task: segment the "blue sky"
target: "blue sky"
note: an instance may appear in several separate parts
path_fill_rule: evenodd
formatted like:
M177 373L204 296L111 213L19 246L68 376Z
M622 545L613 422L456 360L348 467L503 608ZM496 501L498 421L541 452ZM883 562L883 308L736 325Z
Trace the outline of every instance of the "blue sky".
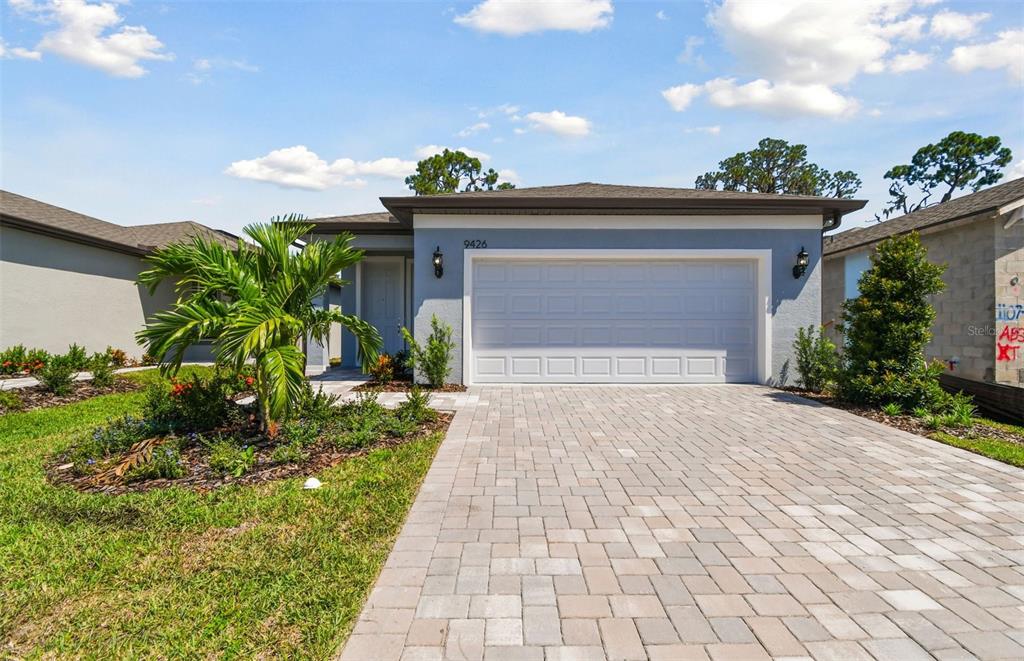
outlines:
M431 145L467 148L486 155L485 163L523 186L585 181L691 187L695 177L768 135L808 145L810 159L828 169L853 169L865 182L858 196L871 200L866 210L846 220L847 227L867 222L887 199L883 172L954 129L999 135L1016 156L1009 170L1024 176L1024 2L814 1L621 2L586 0L545 3L504 2L180 2L88 3L84 0L11 0L3 6L0 70L0 184L10 190L125 225L188 219L233 231L276 214L295 212L313 216L380 210L378 196L408 193L402 178Z

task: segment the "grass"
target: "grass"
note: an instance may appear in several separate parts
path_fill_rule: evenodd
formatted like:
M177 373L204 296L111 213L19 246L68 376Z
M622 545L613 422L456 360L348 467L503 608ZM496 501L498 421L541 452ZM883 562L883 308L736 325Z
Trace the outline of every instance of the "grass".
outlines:
M352 626L388 552L442 436L438 434L356 458L318 475L325 487L303 492L301 478L251 487L227 487L206 495L174 488L113 497L51 487L45 482L42 465L51 453L65 448L75 437L110 418L139 411L144 395L137 392L102 396L61 407L0 416L0 632L0 651L27 657L280 657L323 658L334 654ZM143 381L158 378L154 371L131 375Z
M964 449L989 458L1019 467L1024 468L1024 445L995 437L989 437L982 435L972 438L961 438L944 432L940 431L928 435L933 439L949 445ZM973 420L976 424L996 430L1024 435L1024 426L1020 426L998 422L985 418L978 417Z

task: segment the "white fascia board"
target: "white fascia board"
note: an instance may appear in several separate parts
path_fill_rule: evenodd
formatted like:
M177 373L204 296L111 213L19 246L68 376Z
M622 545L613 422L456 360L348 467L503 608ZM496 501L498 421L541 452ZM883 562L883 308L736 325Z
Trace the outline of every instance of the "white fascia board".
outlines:
M417 214L413 218L414 229L475 229L482 228L505 229L570 229L574 230L599 229L657 230L662 229L709 229L714 230L745 229L822 229L823 217L819 214L742 215L738 214L708 215L679 215L547 214Z

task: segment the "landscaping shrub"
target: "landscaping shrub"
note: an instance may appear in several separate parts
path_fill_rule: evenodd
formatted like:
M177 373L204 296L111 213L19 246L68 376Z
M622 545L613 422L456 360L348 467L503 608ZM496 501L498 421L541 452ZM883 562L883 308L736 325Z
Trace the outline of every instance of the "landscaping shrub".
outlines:
M896 403L904 410L911 410L920 406L931 412L940 411L947 403L950 397L941 387L938 380L944 369L944 364L940 362L925 363L922 358L919 364L905 368L891 361L866 374L854 374L846 372L840 382L839 393L842 399L854 403L880 407L890 403Z
M407 394L407 399L396 408L396 415L402 418L418 423L431 422L437 418L437 412L429 406L430 394L418 386L412 386Z
M111 363L117 368L122 368L128 365L129 358L126 353L126 352L120 349L115 349L108 346L106 353L109 355Z
M443 386L451 372L451 356L456 344L452 340L453 331L451 326L441 321L435 314L430 321L432 330L425 347L421 347L406 327L402 329L403 336L410 348L409 365L418 369L432 387L438 388Z
M395 363L391 355L386 353L381 353L378 357L377 362L371 367L370 372L371 376L378 382L382 384L388 384L394 379L395 371Z
M319 389L315 391L308 381L304 384L303 392L296 405L293 417L318 422L323 422L338 415L338 403L341 397Z
M95 353L89 361L88 367L91 372L93 385L103 388L109 387L113 385L115 380L114 365L108 352Z
M6 409L10 411L14 411L22 409L24 407L24 403L20 395L16 391L10 390L0 390L0 408Z
M207 379L194 375L187 379L181 380L175 378L169 383L154 383L148 388L145 409L145 416L156 429L171 432L199 432L212 429L224 423L234 405L227 398L230 383L234 379L223 374L218 374Z
M884 413L889 416L898 416L902 414L903 410L902 406L896 402L891 402L882 406L881 408Z
M408 351L404 349L395 353L393 358L393 362L396 376L408 376L411 371L411 365L409 364L410 354Z
M293 442L281 445L275 448L271 455L271 462L277 464L300 463L306 459L306 454L301 443Z
M871 258L871 267L860 277L859 296L844 303L842 325L845 341L839 387L840 396L852 402L879 406L892 402L899 403L904 410L922 406L934 411L944 405L948 398L937 383L943 369L941 364L927 364L922 352L930 340L935 311L928 299L945 288L941 276L946 267L928 262L927 251L921 244L917 232L880 241Z
M209 466L215 471L224 475L231 475L235 477L240 477L252 469L256 462L255 447L248 445L239 447L233 439L218 436L215 440L206 442L209 452Z
M279 443L284 444L298 444L300 447L314 444L317 440L321 429L320 424L311 420L297 420L283 423L279 429L278 434L275 440Z
M7 375L12 375L21 372L26 361L26 350L24 345L19 344L7 348L0 352L0 373Z
M73 368L80 371L88 369L89 365L89 358L85 348L73 342L68 348L65 357L69 361Z
M814 325L806 328L799 328L794 348L796 354L797 368L803 387L813 392L821 392L834 386L839 370L839 358L834 343L825 335L823 327L816 334Z
M23 345L19 344L7 348L0 353L0 374L7 375L30 375L42 369L49 360L50 356L45 350L37 349L26 349Z
M49 360L36 374L41 385L48 391L56 395L67 395L72 391L75 378L78 372L73 356L70 358L66 355L51 356Z

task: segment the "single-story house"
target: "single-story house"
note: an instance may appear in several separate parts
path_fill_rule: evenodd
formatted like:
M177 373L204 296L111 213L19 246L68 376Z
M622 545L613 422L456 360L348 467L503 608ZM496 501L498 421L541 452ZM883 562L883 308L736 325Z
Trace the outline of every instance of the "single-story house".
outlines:
M834 332L844 301L857 296L860 276L870 265L870 256L880 240L917 230L932 262L946 264L945 291L933 298L937 315L926 354L947 364L944 382L950 387L970 391L984 406L1001 412L1024 411L1024 220L1024 177L867 227L852 229L825 237L823 268L823 320Z
M172 287L163 285L153 296L135 281L145 267L142 259L154 249L198 235L235 247L238 237L192 222L176 222L125 227L9 192L0 190L0 348L18 344L63 353L72 342L84 346L89 352L102 351L111 346L139 359L145 350L136 343L135 335L152 313L167 308L175 298ZM209 347L198 345L186 353L186 360L210 360Z
M351 231L367 258L341 275L353 285L342 289L340 304L375 325L383 335L386 352L402 350L401 326L410 327L420 343L427 340L433 315L453 328L456 345L452 380L463 383L780 383L796 374L792 347L797 328L821 323L821 233L838 225L843 214L862 208L865 201L799 196L580 183L572 185L441 195L380 198L386 212L315 219L314 239ZM343 365L356 365L354 340L343 338ZM327 355L312 348L310 365L326 365Z

